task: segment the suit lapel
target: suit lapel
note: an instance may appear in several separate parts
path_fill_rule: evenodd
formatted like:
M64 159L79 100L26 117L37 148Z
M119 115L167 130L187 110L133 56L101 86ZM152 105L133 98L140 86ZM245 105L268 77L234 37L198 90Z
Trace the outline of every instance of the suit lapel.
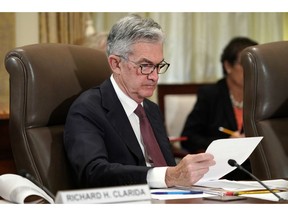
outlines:
M133 129L122 105L118 98L110 80L110 79L104 82L100 87L102 96L102 104L103 108L107 110L107 118L115 130L119 135L119 136L128 147L133 154L138 158L140 166L141 165L146 165L145 160L137 139L133 131Z

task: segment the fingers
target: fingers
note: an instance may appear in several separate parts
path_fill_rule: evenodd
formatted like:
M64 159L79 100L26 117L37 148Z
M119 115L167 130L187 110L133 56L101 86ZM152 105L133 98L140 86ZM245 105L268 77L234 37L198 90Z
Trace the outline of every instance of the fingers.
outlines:
M212 154L208 153L201 153L197 154L188 154L186 157L183 158L186 158L187 156L187 158L189 161L197 163L197 162L201 162L210 161L214 159L214 156Z
M190 175L191 181L194 183L204 176L209 170L210 165L211 166L214 166L216 162L214 161L214 157L212 154L206 153L200 153L202 154L188 155L187 160L185 166L188 166L185 168L188 172L188 175Z
M196 154L192 155L192 154L186 156L181 160L177 166L173 167L169 167L166 172L166 183L168 187L171 186L179 185L184 186L190 186L201 179L209 170L209 167L215 165L215 163L213 155L208 153L199 153L201 154Z

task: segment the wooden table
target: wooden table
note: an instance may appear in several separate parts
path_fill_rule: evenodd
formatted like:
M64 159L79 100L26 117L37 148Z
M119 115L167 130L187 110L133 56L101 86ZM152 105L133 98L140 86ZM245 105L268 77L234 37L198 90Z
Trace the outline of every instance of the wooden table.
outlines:
M276 202L265 200L253 198L249 198L242 200L226 201L222 201L210 200L202 198L187 198L189 199L184 199L166 200L152 200L152 203L155 204L288 204L288 200L286 201L280 202Z

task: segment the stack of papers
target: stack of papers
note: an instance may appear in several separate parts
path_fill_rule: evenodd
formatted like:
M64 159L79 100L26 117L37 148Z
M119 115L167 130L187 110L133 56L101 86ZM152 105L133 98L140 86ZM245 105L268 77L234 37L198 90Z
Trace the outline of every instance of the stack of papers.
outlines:
M207 182L201 184L201 185L189 187L192 190L202 190L204 193L217 195L220 196L239 196L256 198L273 201L279 201L279 199L272 193L256 181L239 181L219 180L215 181ZM274 180L267 180L262 182L269 187L272 191L285 200L288 200L288 181L283 179L276 179ZM189 188L181 188L186 190Z
M206 193L225 196L223 195L234 195L232 194L234 191L235 195L254 193L269 193L269 191L256 181L234 181L226 180L222 179L224 180L218 180L207 182L189 187L176 187L179 189L188 190L189 188L192 190L200 190ZM261 181L265 184L271 189L275 192L286 191L288 190L288 181L283 179L274 179L276 180L271 180Z
M218 189L216 188L218 188L222 189L226 191L236 191L234 192L241 191L261 190L265 189L263 186L256 181L233 181L222 179L222 180L202 182L197 184L196 187L199 186ZM265 184L270 188L272 189L287 190L288 188L288 181L287 181L283 179L276 179L274 180L269 180L261 181Z
M198 186L194 185L190 187L178 187L166 189L151 189L151 199L157 199L162 200L177 199L200 198L212 196L231 196L235 195L239 196L256 198L273 201L280 201L275 195L271 193L256 181L240 181L218 180L208 182L202 184L204 185ZM267 180L263 182L283 199L288 200L288 181L283 179L277 179L275 180Z
M278 201L278 198L273 194L268 191L257 181L232 181L220 179L220 178L237 168L233 167L228 164L228 160L231 159L235 160L238 164L242 164L251 154L260 142L263 137L248 137L244 138L237 138L221 139L213 141L205 151L213 155L216 162L215 166L210 167L209 171L194 185L190 187L178 187L170 189L158 189L151 190L151 197L155 199L174 199L195 198L219 195L220 196L231 196L235 195L251 197L274 201ZM262 182L272 189L284 199L288 199L288 181L281 179L276 179ZM188 192L192 190L192 194Z

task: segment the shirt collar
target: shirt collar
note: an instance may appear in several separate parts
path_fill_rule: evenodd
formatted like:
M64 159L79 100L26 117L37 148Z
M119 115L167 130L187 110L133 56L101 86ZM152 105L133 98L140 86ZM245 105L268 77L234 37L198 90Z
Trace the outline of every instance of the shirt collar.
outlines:
M129 116L134 112L138 105L137 102L136 102L125 94L120 88L116 82L112 74L110 77L110 79L117 95L125 111L127 116Z

